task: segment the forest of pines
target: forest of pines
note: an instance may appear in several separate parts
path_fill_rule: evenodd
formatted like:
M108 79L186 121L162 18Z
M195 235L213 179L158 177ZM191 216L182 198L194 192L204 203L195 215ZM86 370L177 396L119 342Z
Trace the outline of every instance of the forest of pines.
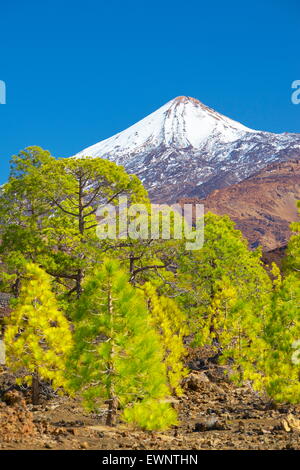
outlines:
M122 167L101 158L56 159L40 147L30 147L12 157L9 181L0 188L0 291L11 295L10 313L0 326L6 350L6 365L18 375L18 383L31 387L33 404L39 404L41 386L46 383L59 393L79 398L85 410L96 413L104 409L106 424L113 427L119 421L147 430L163 430L179 424L174 399L182 394L182 386L189 373L186 362L187 348L211 347L219 363L227 366L228 378L238 384L249 383L253 389L275 403L300 403L300 360L297 349L300 338L300 222L291 226L292 234L282 266L263 264L261 249L249 250L247 242L228 217L207 213L204 217L204 247L193 251L186 250L184 240L142 239L98 239L97 234L97 207L109 204L116 205L120 195L127 197L130 203L150 204L147 193L139 179L126 173Z

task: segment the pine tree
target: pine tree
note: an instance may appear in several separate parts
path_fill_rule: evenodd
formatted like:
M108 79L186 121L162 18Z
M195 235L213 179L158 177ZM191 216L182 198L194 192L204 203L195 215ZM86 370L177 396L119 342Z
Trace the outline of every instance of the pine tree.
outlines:
M211 300L211 302L207 309L207 313L202 319L200 342L201 345L212 343L224 347L226 342L226 337L233 335L231 330L230 332L230 313L237 300L237 294L235 289L229 279L224 276L221 280L216 282L214 287L215 293Z
M84 276L103 255L109 249L114 250L119 241L106 239L102 240L98 238L96 229L99 222L96 217L97 207L104 207L108 204L117 206L120 196L128 196L128 202L148 202L147 194L138 178L134 175L128 175L123 168L107 160L99 158L56 159L39 147L30 147L13 158L9 181L0 188L0 256L3 264L0 264L0 287L1 285L1 271L4 271L3 285L6 289L11 288L17 296L17 287L26 262L33 261L43 267L45 271L56 279L55 287L71 298L70 294L76 293L80 297Z
M286 271L289 272L296 272L300 277L300 221L291 224L290 228L293 233L289 241L287 250L287 254L286 258L283 263ZM299 217L300 215L300 201L297 202Z
M273 264L272 274L275 279L270 308L270 312L265 331L265 338L266 349L263 356L261 354L257 365L263 372L261 380L259 385L276 401L283 402L300 403L300 370L299 351L300 329L300 222L291 223L291 229L294 233L289 240L286 257L283 261L284 272L284 276L282 276L277 266ZM298 206L300 214L300 200Z
M160 401L153 399L147 399L140 402L136 402L133 406L130 406L124 409L123 416L124 421L130 423L134 423L143 429L150 430L150 431L157 430L162 430L167 428L167 424L176 424L176 414L174 410L166 400L166 402Z
M272 283L262 264L260 250L250 251L247 246L247 242L243 237L240 231L236 230L234 224L228 216L219 216L209 213L205 215L204 244L203 248L189 253L182 252L178 261L179 268L178 275L179 284L185 292L179 297L182 307L188 312L190 327L195 334L197 342L203 343L203 322L206 318L211 317L211 308L215 308L213 304L223 289L233 289L240 305L248 305L255 312L259 312L266 296L272 291ZM235 305L231 302L231 309Z
M295 348L300 338L300 277L295 273L290 273L276 286L273 295L269 318L266 327L265 341L267 346L264 356L259 356L258 366L262 369L264 378L262 382L265 390L275 401L296 403L300 403L300 365L299 361L295 360Z
M122 417L125 421L133 422L147 429L165 428L176 423L176 413L164 400L169 393L167 384L166 369L163 363L163 351L157 334L151 325L143 292L136 289L128 282L128 277L120 268L118 261L106 260L85 285L82 295L76 304L73 314L75 325L75 341L69 364L71 389L82 391L85 406L91 410L98 409L104 401L108 401L107 425L115 425L118 407L123 410ZM144 422L145 412L150 413L152 418ZM165 411L163 415L159 412L157 417L157 410Z
M172 391L177 395L182 395L182 390L180 384L182 380L187 374L188 370L184 367L183 360L186 353L183 342L183 338L188 335L187 320L186 315L179 308L174 300L165 296L158 296L155 287L147 282L143 287L148 303L148 307L150 311L152 323L159 333L164 350L164 362L166 366L169 384Z
M215 293L205 315L201 318L200 325L199 341L200 345L212 345L219 357L219 362L225 364L230 363L231 372L230 376L232 380L239 384L241 384L249 379L255 388L261 388L262 369L259 369L257 365L258 359L267 347L264 340L265 330L265 322L268 317L270 302L269 292L264 301L261 298L260 309L253 309L253 305L243 299L238 297L236 289L228 277L223 276L223 278L215 283L214 288Z
M180 298L184 309L188 311L190 326L195 335L194 343L198 345L211 345L219 357L220 362L226 363L230 362L231 377L239 383L249 380L259 388L262 384L263 368L258 366L258 360L268 348L265 339L266 326L269 317L272 292L272 282L262 264L260 250L250 251L240 231L236 230L232 221L226 216L217 216L208 212L205 217L205 242L202 249L188 254L183 253L179 261L179 280L185 291Z
M54 388L64 387L66 383L64 375L66 358L71 346L71 337L70 326L64 315L58 308L55 297L51 290L51 278L39 266L29 262L26 266L26 273L20 291L20 295L8 320L4 338L7 354L8 364L13 371L21 371L25 368L26 374L21 381L32 386L32 402L37 405L39 398L39 388L40 380L50 380Z

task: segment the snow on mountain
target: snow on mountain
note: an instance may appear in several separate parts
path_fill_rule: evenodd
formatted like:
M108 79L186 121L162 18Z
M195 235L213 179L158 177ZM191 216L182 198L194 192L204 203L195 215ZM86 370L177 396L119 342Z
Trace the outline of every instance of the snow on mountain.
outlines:
M124 166L129 173L137 174L148 189L152 200L162 202L175 202L179 197L190 196L204 197L213 190L238 182L250 176L272 162L300 157L300 134L276 134L253 130L209 108L196 99L182 96L172 100L142 120L125 130L78 153L75 157L83 156L102 157Z

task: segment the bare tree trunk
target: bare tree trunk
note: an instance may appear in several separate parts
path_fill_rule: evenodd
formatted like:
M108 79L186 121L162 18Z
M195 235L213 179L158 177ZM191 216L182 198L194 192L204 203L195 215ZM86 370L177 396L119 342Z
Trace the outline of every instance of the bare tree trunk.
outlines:
M32 378L32 404L35 405L39 405L40 393L40 384L37 369Z

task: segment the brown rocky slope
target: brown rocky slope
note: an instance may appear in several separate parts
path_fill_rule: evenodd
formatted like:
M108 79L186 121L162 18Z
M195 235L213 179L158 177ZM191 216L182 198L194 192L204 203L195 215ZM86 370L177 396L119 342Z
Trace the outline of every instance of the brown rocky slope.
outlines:
M205 199L187 198L181 199L179 203L202 203L205 207L205 212L209 211L220 215L227 214L236 224L236 228L240 230L248 240L251 248L261 245L264 251L270 251L286 245L291 233L289 227L291 222L298 220L296 203L300 198L300 159L270 165L253 176L239 183L223 189L215 190Z

